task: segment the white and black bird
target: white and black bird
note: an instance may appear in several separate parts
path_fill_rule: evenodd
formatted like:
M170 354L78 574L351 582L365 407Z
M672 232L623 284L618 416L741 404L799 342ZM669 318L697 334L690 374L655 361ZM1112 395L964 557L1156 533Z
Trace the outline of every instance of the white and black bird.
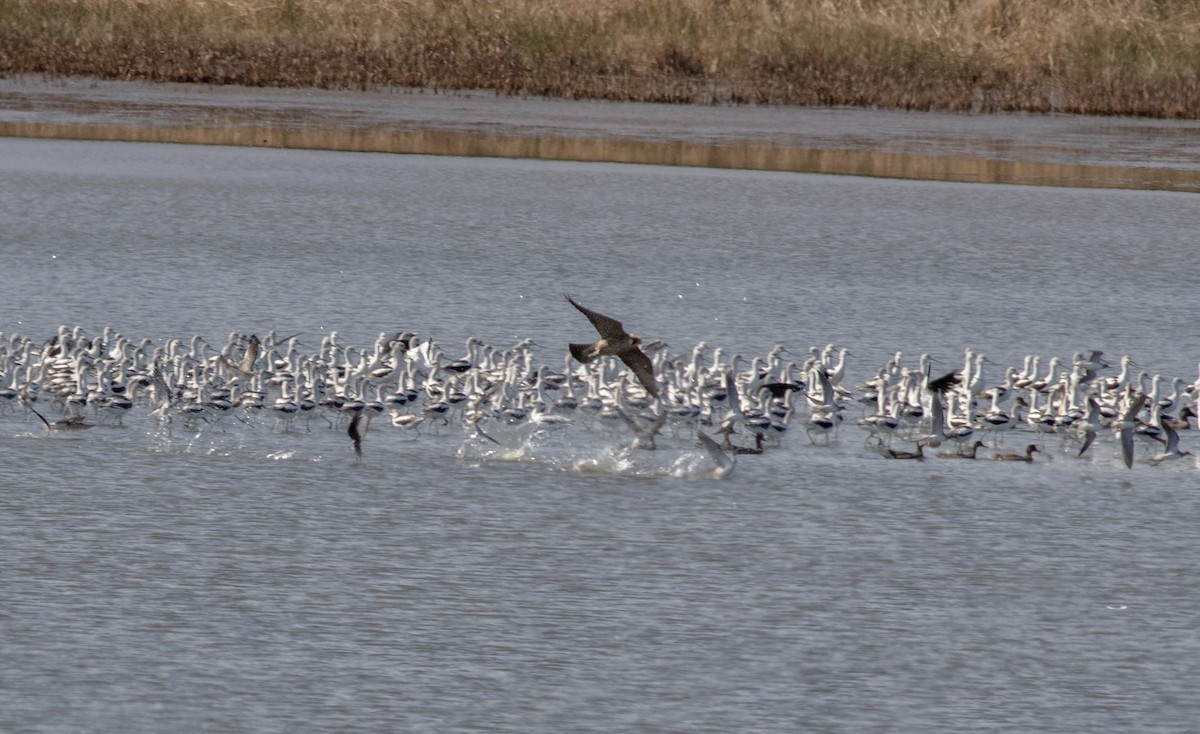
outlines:
M220 358L221 362L229 369L240 375L248 377L253 376L254 372L254 368L260 352L261 343L257 336L252 334L248 338L247 345L242 357L238 364L234 364L221 353Z
M655 438L663 426L669 414L668 410L660 410L658 415L652 417L647 424L643 425L639 418L630 416L622 410L618 409L617 412L635 436L630 448L645 450L657 450Z
M1164 461L1181 458L1185 456L1191 455L1190 452L1180 450L1179 445L1179 434L1171 424L1167 423L1163 423L1163 431L1165 438L1165 450L1149 459L1151 465L1157 465Z
M727 454L711 437L701 431L697 431L698 446L703 447L716 464L711 471L711 476L715 479L723 479L729 476L736 467L736 455Z
M1126 406L1122 414L1121 419L1117 424L1122 460L1127 468L1132 468L1134 457L1134 437L1138 421L1137 417L1145 403L1147 399L1147 395L1143 393L1132 394L1131 389L1127 386L1127 397Z

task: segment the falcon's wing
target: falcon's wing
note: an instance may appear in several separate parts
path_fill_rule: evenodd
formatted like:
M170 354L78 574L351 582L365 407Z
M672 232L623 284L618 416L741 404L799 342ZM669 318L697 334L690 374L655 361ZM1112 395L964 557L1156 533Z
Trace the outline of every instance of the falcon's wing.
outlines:
M639 381L651 396L658 398L659 394L654 375L651 359L640 350L635 347L619 353L619 357L622 361L635 375Z
M567 300L578 310L587 317L602 338L609 339L618 339L624 337L626 333L619 321L591 310L583 306L566 296Z

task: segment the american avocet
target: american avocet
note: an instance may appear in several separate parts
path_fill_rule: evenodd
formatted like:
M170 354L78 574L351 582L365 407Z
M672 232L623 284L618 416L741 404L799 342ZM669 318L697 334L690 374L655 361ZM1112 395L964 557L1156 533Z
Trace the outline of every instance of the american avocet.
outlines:
M736 455L727 454L714 440L702 431L697 431L698 445L706 450L715 463L715 467L711 471L711 476L715 479L725 479L736 469Z
M1144 393L1138 393L1134 396L1132 385L1126 383L1126 397L1121 418L1117 425L1119 436L1122 461L1128 468L1132 468L1134 457L1134 438L1137 425L1137 417L1146 401L1147 397Z
M1163 431L1165 442L1165 450L1149 459L1150 465L1157 465L1164 461L1177 459L1190 454L1189 452L1179 450L1179 433L1169 424L1163 424Z
M247 339L247 343L241 360L236 364L226 358L224 353L219 354L220 361L229 369L238 375L248 377L254 374L254 369L259 355L261 343L257 336L252 334Z
M655 437L663 426L669 414L667 410L660 408L658 414L650 417L650 421L646 425L642 424L640 416L630 416L622 410L618 409L618 413L636 437L630 447L635 449L648 450L656 450L657 447Z

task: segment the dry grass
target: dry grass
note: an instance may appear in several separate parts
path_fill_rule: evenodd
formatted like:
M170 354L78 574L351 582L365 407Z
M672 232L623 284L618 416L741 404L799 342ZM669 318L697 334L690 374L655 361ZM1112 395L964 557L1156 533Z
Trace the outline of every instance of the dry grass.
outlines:
M250 85L370 88L390 86L490 89L503 93L646 101L887 106L919 109L1056 111L1200 118L1200 4L1190 0L560 0L141 0L0 0L0 72Z

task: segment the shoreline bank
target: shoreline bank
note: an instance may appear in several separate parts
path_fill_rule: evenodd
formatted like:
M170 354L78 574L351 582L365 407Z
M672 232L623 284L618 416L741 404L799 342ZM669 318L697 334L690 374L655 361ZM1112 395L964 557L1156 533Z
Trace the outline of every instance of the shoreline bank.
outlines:
M26 76L0 79L0 136L275 147L283 148L693 166L727 169L854 175L922 180L1200 192L1200 153L1178 144L1200 132L1200 122L1028 115L967 115L830 108L698 107L681 116L677 106L507 97L489 93L363 92L121 82L81 78L55 79Z

